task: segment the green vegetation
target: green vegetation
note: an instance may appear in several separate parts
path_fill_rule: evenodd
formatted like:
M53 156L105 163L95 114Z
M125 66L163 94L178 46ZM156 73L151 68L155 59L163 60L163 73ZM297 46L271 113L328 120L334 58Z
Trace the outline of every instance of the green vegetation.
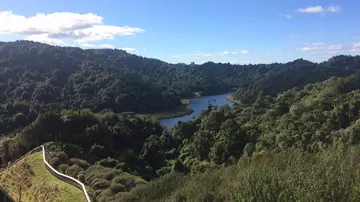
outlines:
M193 113L193 109L189 108L185 106L180 106L180 107L170 110L165 111L167 112L162 112L153 114L151 115L158 119L165 119L169 118L178 117L185 115L187 115Z
M346 151L337 150L335 149L314 154L304 153L297 151L286 151L276 154L273 153L257 156L253 158L244 157L239 160L237 164L215 170L197 174L190 176L176 173L172 173L162 177L150 183L146 186L142 186L123 196L122 201L131 202L149 202L182 201L192 202L207 201L288 201L359 201L360 171L359 157L360 152L360 148L353 148Z
M46 144L50 163L61 172L77 178L87 186L95 201L342 201L358 201L358 171L357 154L360 141L360 56L338 56L319 64L300 59L292 62L282 64L234 65L209 62L201 65L169 64L161 61L135 56L119 50L83 50L76 48L55 47L37 43L20 41L12 43L0 43L0 131L7 135L0 139L0 157L3 164L13 161L40 144ZM201 113L199 118L180 123L170 130L164 129L155 117L141 113L171 112L171 116L189 112L180 98L198 95L204 95L226 92L236 87L240 87L234 95L233 106L216 107L211 105Z
M342 77L349 76L360 70L360 56L354 56L356 57L340 55L342 56L336 56L328 60L328 61L317 64L301 59L291 62L283 64L279 64L277 63L263 66L261 73L257 78L250 81L240 87L235 94L235 98L245 104L250 104L254 102L260 92L266 95L276 96L279 93L296 87L301 88L309 84L325 80L333 76Z
M82 191L74 186L64 182L58 179L47 170L43 161L42 152L29 155L7 169L2 170L0 173L0 183L7 191L12 198L19 201L26 201L30 202L43 201L47 201L51 202L56 201L60 202L63 201L86 201L84 194Z

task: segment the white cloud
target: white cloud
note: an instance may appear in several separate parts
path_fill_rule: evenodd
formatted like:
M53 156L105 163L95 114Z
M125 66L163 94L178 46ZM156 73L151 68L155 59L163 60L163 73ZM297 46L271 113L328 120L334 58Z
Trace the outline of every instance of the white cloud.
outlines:
M316 42L311 44L313 46L321 46L326 44L323 42Z
M288 19L291 19L292 17L292 15L288 14L287 14L284 16Z
M82 43L84 44L80 44L80 46L85 47L89 47L93 48L97 46L96 45L87 43Z
M39 13L34 16L30 17L26 17L21 15L13 14L12 11L1 11L0 14L0 33L12 34L31 35L50 33L56 33L81 29L92 27L94 25L98 24L102 24L103 17L91 13L85 14L71 13L67 12L46 14Z
M331 6L327 7L317 6L312 6L314 7L301 8L297 9L297 12L306 13L318 13L333 12L331 13L339 12L340 10L340 6Z
M329 48L327 49L332 50L342 50L346 48L342 45L332 45L327 47Z
M34 35L26 37L25 40L28 40L38 42L44 43L52 45L65 45L65 44L62 40L49 38L47 34L40 34L38 35Z
M201 52L203 51L197 51L185 54L177 55L172 55L171 58L188 58L193 60L197 59L196 60L206 61L205 62L210 60L214 61L223 62L228 61L229 57L234 56L249 54L251 52L248 50L242 50L240 51L227 51L211 53Z
M324 12L324 8L321 6L313 6L315 7L300 8L297 10L298 12L307 13L315 13Z
M81 47L90 48L94 48L92 49L98 48L111 49L115 49L116 47L110 44L101 44L99 45L87 43L81 43L80 45ZM125 47L123 48L119 48L122 50L129 52L134 52L138 49Z
M297 48L298 51L302 51L306 52L307 51L322 50L325 49L323 47L311 46L307 46L309 47L305 47Z
M331 6L327 8L327 11L330 12L339 12L340 10L340 6Z
M219 54L220 55L237 55L240 53L237 51L225 51Z
M132 48L124 47L126 48L121 48L121 50L123 50L127 52L134 52L138 49Z
M102 44L98 45L87 43L83 43L79 45L82 47L89 48L100 48L111 49L115 49L115 46L114 46L110 44Z
M24 35L25 39L43 42L53 44L63 44L63 40L73 40L79 43L86 43L84 42L114 39L117 36L128 36L143 32L144 30L140 28L124 26L103 25L103 17L92 13L83 14L66 12L58 12L47 14L41 13L28 17L21 15L15 14L11 11L0 11L0 34Z
M98 46L102 48L115 49L115 46L108 44L102 44Z
M191 53L191 55L207 57L221 56L230 55L248 54L251 52L248 50L242 50L240 51L226 51L215 53L206 53L198 51L197 51L193 53Z
M143 48L143 52L144 50L145 52L149 50L147 48Z
M137 33L143 32L143 30L139 28L125 27L112 26L104 25L97 25L81 30L76 30L72 32L68 33L62 33L63 35L59 38L64 38L73 39L78 42L94 41L103 40L111 40L115 38L115 36L128 36L133 35Z
M307 52L311 51L315 51L311 54L314 55L321 55L325 54L329 55L344 54L352 52L359 52L360 48L360 43L358 43L351 45L326 45L326 43L320 42L316 42L318 43L313 43L309 45L302 47L296 49L299 51Z

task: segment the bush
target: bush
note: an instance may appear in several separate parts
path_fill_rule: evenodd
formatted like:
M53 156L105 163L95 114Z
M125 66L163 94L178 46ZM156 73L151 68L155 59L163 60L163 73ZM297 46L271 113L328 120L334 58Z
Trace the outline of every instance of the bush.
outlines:
M115 198L115 196L110 189L104 189L106 190L102 190L98 196L96 198L97 201L101 202L116 201Z
M97 162L97 164L102 166L107 167L114 168L119 165L120 162L117 160L109 157L104 159L103 159Z
M83 173L79 173L77 177L77 178L80 182L85 183L85 175Z
M124 192L128 191L127 189L123 184L119 183L112 182L110 186L111 191L115 194L119 192Z
M66 174L75 178L76 178L77 175L82 171L83 171L85 170L76 164L73 164L75 165L70 166L67 170Z
M66 153L62 151L58 152L50 152L49 154L50 158L52 158L56 157L60 159L62 163L67 163L68 159L68 157Z
M156 171L156 174L159 176L161 176L171 172L172 170L172 168L168 166L169 167L163 167L160 169Z
M71 165L75 164L79 166L85 170L89 167L90 167L90 164L86 161L81 159L75 158L71 158L69 164Z
M60 158L56 157L52 157L49 162L50 165L55 168L59 168L58 167L62 162Z
M68 167L69 169L69 165L65 164L60 164L58 167L58 171L64 174L68 173L67 172Z
M95 190L104 189L108 188L110 186L110 182L104 179L99 179L99 178L92 184L91 188Z
M120 171L129 172L130 171L128 163L124 162L121 162L114 168L118 169L122 170Z
M119 171L114 169L103 167L99 165L94 165L90 167L85 171L86 181L89 185L94 179L99 178L110 180L111 180L116 176L121 174L122 172Z

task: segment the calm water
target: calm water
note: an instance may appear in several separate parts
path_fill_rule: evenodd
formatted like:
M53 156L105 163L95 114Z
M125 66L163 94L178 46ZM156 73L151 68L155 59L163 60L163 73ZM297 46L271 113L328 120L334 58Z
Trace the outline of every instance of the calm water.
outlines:
M213 105L220 106L227 104L232 107L232 103L225 98L233 93L227 93L225 94L210 96L206 96L198 98L195 98L191 99L191 103L187 106L195 111L192 114L179 117L170 118L168 119L164 119L160 120L160 123L164 126L170 129L178 123L178 121L185 121L190 120L194 117L199 117L201 111L205 109L207 109L209 102Z

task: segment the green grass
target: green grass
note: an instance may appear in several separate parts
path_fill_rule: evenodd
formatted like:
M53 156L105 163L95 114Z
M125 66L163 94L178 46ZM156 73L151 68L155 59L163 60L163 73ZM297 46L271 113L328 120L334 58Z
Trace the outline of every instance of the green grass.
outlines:
M249 201L360 201L360 149L356 148L345 152L333 150L322 152L318 154L304 154L298 151L291 151L275 154L265 154L251 159L244 157L235 165L210 172L192 175L186 175L174 173L164 176L159 179L152 182L145 186L138 187L123 196L122 201L132 202L143 201L143 202L180 201L192 202Z
M62 201L73 202L71 201L77 202L86 201L83 192L79 189L73 186L58 179L49 172L46 168L42 160L42 154L43 153L39 152L26 157L9 168L4 170L0 172L0 182L3 187L7 190L10 196L16 200L19 200L19 188L21 185L21 201L27 201L29 202L34 201L39 201L43 202L47 201L51 202Z

